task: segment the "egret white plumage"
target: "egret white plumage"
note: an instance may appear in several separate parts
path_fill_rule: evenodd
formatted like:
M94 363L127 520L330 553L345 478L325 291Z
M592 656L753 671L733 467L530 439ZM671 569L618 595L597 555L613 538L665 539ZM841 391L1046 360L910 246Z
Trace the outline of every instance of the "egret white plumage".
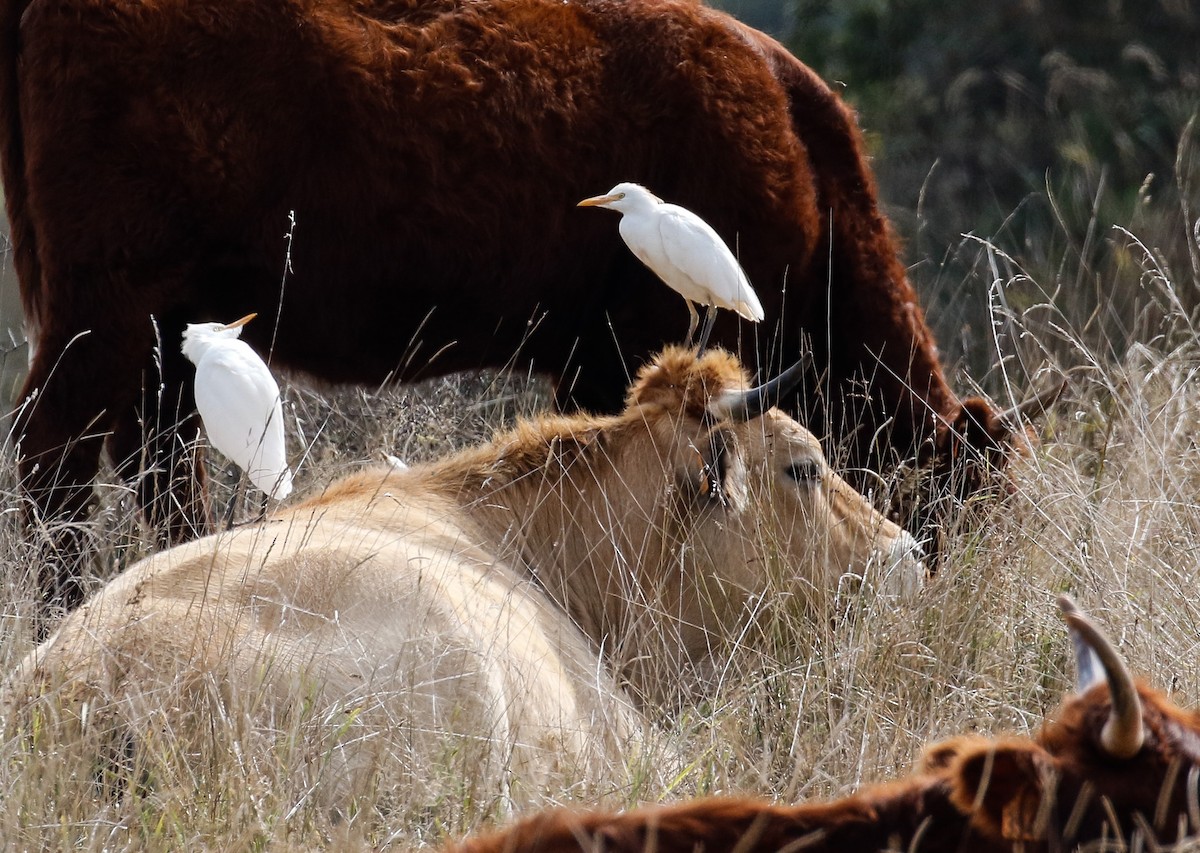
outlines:
M278 385L265 363L246 343L238 339L243 326L257 315L251 314L229 324L214 323L188 324L183 334L182 353L196 365L195 401L211 445L243 469L253 484L273 498L283 499L292 491L292 475L286 459L281 397Z
M735 257L714 229L694 213L680 206L663 201L639 184L624 182L618 184L607 194L582 200L578 205L603 207L622 213L618 231L635 256L668 285L684 297L690 316L688 339L690 343L698 322L698 315L693 303L705 304L708 308L699 346L703 350L715 320L717 308L731 309L749 321L760 322L764 316L762 305Z

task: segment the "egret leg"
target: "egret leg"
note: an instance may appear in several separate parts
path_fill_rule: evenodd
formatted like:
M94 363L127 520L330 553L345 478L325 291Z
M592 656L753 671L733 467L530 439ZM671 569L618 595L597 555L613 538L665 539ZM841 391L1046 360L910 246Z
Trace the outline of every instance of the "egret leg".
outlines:
M704 352L716 318L718 310L716 306L708 306L706 313L704 325L702 330L697 348L697 358Z
M699 322L699 316L691 300L684 299L689 311L690 320L689 321L689 327L686 338L685 345L690 348L693 342L693 337Z
M257 514L255 519L256 523L261 523L266 520L269 507L270 497L265 493L261 493L257 501Z
M241 500L243 487L246 479L246 474L240 471L238 477L227 511L223 526L226 531L232 530L235 524L234 520L238 506Z

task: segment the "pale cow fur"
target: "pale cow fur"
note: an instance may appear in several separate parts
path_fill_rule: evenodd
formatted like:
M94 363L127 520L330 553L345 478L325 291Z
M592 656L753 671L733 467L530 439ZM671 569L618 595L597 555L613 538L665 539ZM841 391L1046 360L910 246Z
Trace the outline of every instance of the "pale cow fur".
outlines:
M724 352L695 356L673 348L642 370L621 415L542 418L440 462L399 470L390 465L364 470L266 521L166 550L133 566L77 611L10 676L5 697L11 711L43 706L74 726L109 720L116 728L143 733L204 694L224 705L236 700L273 725L303 703L338 736L336 750L347 774L380 761L379 749L391 749L414 776L437 763L451 739L511 794L513 781L539 786L556 773L591 775L599 763L622 763L646 722L643 709L674 703L705 688L705 679L762 605L829 589L848 571L894 586L918 586L924 571L910 538L829 471L814 436L774 408L745 424L714 417L712 401L747 382L740 365ZM381 746L376 734L393 729L405 739L399 747ZM798 483L788 471L820 475Z

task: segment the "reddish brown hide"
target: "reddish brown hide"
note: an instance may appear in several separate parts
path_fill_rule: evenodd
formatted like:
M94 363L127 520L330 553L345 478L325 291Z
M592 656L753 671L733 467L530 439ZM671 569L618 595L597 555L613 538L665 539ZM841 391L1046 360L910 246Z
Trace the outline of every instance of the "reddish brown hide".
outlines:
M558 377L560 396L588 409L617 410L631 371L661 344L684 334L685 306L621 244L614 219L575 209L575 202L623 180L635 180L706 218L737 251L768 312L765 324L751 329L726 312L712 337L767 373L796 359L808 335L815 355L812 373L789 407L854 444L850 465L882 470L939 440L961 411L879 208L852 113L834 93L777 42L691 0L102 0L1 0L0 153L18 275L35 355L16 422L23 482L42 518L80 518L86 511L103 441L128 475L144 469L138 499L179 540L204 530L207 516L182 442L195 435L190 380L178 343L185 323L263 314L244 334L273 364L335 381L375 383L490 365L530 368ZM79 597L68 571L48 579L47 593L71 604ZM863 377L872 381L870 394L849 393ZM284 240L295 213L294 243Z
M886 849L926 853L1069 850L1104 838L1131 841L1138 835L1150 847L1200 833L1200 806L1196 786L1200 775L1200 716L1177 708L1164 695L1144 685L1134 686L1118 660L1116 673L1103 659L1108 642L1070 602L1064 603L1081 657L1081 692L1068 698L1035 739L963 737L936 744L926 752L919 772L903 780L869 787L850 797L826 803L784 806L748 799L709 799L671 806L649 807L626 813L545 812L492 835L467 840L451 848L452 853L564 853L568 851L643 853L804 850L813 853L864 853ZM1116 755L1106 727L1114 717L1110 695L1126 695L1141 717L1127 721L1138 736ZM1095 637L1079 639L1084 630L1091 630Z
M966 822L947 800L945 792L934 777L918 777L905 784L871 789L854 797L830 803L795 807L779 806L748 799L710 799L672 807L647 808L623 814L549 812L524 821L504 832L466 841L452 848L452 853L548 853L573 850L582 853L715 853L719 851L870 851L907 848L899 845L901 839L914 837L926 815L938 815L939 850L958 850L958 842L968 840ZM934 849L927 837L918 850Z

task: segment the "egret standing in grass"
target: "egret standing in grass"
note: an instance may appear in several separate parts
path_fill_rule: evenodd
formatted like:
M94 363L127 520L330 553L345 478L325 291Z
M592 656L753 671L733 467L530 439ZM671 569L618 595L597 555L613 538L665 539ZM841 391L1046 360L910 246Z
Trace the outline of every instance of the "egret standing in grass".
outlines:
M292 475L286 459L281 397L278 385L265 363L246 343L238 339L243 326L257 315L251 314L230 324L212 323L188 324L183 334L182 353L196 365L195 401L211 445L243 469L253 484L273 498L283 499L292 491Z
M698 315L693 303L705 304L708 308L698 347L703 351L715 320L717 308L731 309L746 319L757 323L764 318L764 311L744 272L732 253L716 232L698 216L685 208L662 201L641 185L626 182L617 184L608 194L583 200L577 205L605 207L623 214L618 231L636 257L668 285L684 297L690 316L687 339L690 345L698 323Z

